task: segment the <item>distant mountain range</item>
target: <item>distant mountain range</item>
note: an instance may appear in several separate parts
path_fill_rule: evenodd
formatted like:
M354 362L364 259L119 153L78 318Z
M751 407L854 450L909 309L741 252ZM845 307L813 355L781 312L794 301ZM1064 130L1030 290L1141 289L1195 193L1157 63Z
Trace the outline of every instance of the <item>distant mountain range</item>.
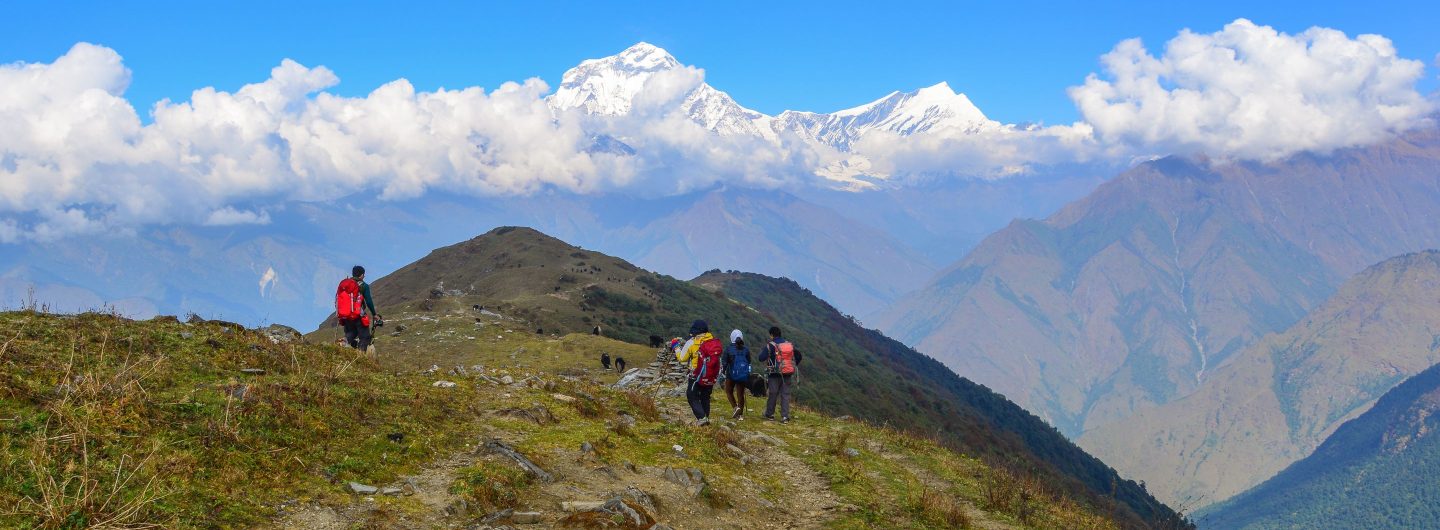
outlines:
M1236 354L1230 362L1214 371L1200 390L1184 398L1089 431L1080 440L1082 445L1128 474L1143 478L1152 492L1170 502L1199 505L1223 500L1263 481L1295 461L1305 457L1344 422L1367 410L1376 399L1401 381L1440 361L1440 250L1395 257L1365 270L1344 284L1337 293L1283 333L1272 335Z
M690 278L712 268L737 269L793 278L848 313L866 319L920 285L942 264L958 258L984 236L1015 217L1042 215L1094 188L1103 178L1094 168L1056 168L1052 171L994 180L941 179L898 186L850 186L857 181L819 177L812 182L767 190L729 183L672 196L673 191L580 194L545 191L522 197L469 197L434 193L407 201L381 201L365 194L341 196L329 201L265 206L270 224L227 227L165 226L0 247L0 307L16 307L30 299L64 311L111 307L136 316L188 312L246 322L311 323L329 310L334 283L352 264L365 264L374 275L392 271L431 250L503 224L528 224L677 277ZM664 97L664 83L650 83L656 75L697 76L664 50L642 43L611 57L586 61L567 72L548 103L558 112L575 108L596 120L620 119L632 112L680 111L715 137L751 135L756 142L808 141L823 149L841 149L868 135L961 134L990 126L966 98L941 85L909 94L895 93L871 104L830 114L787 112L773 118L748 110L705 83L680 84L687 92ZM603 124L597 124L594 149L634 154L625 139L605 135ZM853 178L864 164L858 161L841 172ZM683 179L685 167L666 169Z
M1296 528L1332 530L1363 528L1370 530L1440 528L1440 488L1435 481L1440 465L1440 366L1433 366L1408 379L1381 396L1369 410L1340 426L1309 456L1293 464L1260 485L1224 503L1196 514L1203 528L1222 529L1263 529Z
M982 130L1003 128L1001 124L989 119L963 94L957 94L945 82L910 92L893 92L871 103L830 113L787 111L771 116L743 107L727 94L702 81L677 97L680 107L688 117L707 129L722 135L743 135L778 141L781 134L789 133L847 152L854 143L868 134L879 131L905 136L918 133L971 134ZM554 109L579 109L600 116L624 116L636 111L636 101L649 97L645 85L658 75L684 70L685 66L664 50L643 41L611 57L588 60L565 73L557 91L547 99Z

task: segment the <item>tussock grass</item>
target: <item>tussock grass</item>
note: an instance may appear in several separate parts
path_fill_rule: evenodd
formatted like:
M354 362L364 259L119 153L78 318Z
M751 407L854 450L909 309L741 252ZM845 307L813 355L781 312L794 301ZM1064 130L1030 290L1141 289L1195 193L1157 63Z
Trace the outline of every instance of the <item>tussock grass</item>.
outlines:
M520 508L527 494L533 489L534 481L527 473L515 466L507 463L482 460L475 465L460 472L460 476L450 490L461 495L487 512L509 509Z
M658 406L653 396L647 393L637 390L628 390L623 393L626 400L636 415L640 418L647 421L657 421L660 416Z
M954 495L927 485L912 482L911 488L907 490L906 507L917 517L925 522L945 528L953 528L960 529L971 528L973 524L967 508Z
M226 323L181 324L175 318L136 322L105 314L62 316L26 311L0 314L0 344L0 477L0 528L111 528L243 526L265 519L276 502L302 491L339 490L324 480L387 483L400 472L473 440L474 419L481 411L453 398L475 392L471 388L433 389L413 376L397 376L381 370L374 360L351 350L329 346L274 344L263 336ZM239 368L262 368L265 376L242 375ZM387 441L388 433L405 433L404 444Z

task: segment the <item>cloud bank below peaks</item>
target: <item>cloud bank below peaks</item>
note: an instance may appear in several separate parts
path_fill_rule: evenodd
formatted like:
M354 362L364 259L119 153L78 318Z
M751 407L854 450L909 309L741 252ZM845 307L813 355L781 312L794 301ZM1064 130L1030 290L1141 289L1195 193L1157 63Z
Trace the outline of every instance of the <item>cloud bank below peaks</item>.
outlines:
M1272 160L1305 150L1320 152L1377 142L1393 133L1421 124L1437 106L1416 90L1416 84L1424 75L1424 62L1400 58L1390 40L1378 35L1360 35L1352 39L1337 30L1315 27L1293 36L1240 18L1213 34L1200 34L1185 30L1166 44L1162 55L1153 57L1137 39L1125 40L1101 58L1106 76L1092 75L1069 92L1083 119L1093 127L1099 141L1113 149L1156 155L1178 152L1201 152L1221 158Z
M817 185L860 189L934 178L1000 178L1049 165L1095 162L1109 164L1175 152L1202 152L1220 158L1273 159L1302 150L1324 150L1369 143L1423 122L1436 106L1415 89L1425 65L1399 57L1390 41L1377 35L1348 36L1322 27L1291 36L1241 19L1210 35L1183 31L1154 57L1136 40L1126 40L1102 58L1103 72L1068 90L1084 120L1064 126L1015 126L994 121L944 83L834 113L786 112L772 117L749 109L704 82L704 70L681 64L663 50L642 42L613 57L588 60L566 73L555 93L540 79L506 83L488 92L478 87L426 92L399 78L357 98L326 92L340 81L333 71L283 60L266 79L231 92L201 87L186 102L159 101L146 125L123 95L132 76L116 51L81 42L53 62L0 64L0 243L50 240L74 234L123 231L150 224L236 225L270 223L272 205L372 194L383 200L414 198L435 191L483 196L523 195L550 190L585 194L621 191L663 196L725 183L753 187Z

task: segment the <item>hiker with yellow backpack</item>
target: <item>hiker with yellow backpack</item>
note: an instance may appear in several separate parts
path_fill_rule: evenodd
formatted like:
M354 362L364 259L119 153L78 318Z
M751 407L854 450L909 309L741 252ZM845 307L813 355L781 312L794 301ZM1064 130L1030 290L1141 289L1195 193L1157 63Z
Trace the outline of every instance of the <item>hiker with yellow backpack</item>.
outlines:
M690 370L686 383L686 398L700 426L708 425L711 399L713 387L720 375L720 359L723 348L722 343L710 333L707 323L702 320L695 320L690 330L691 338L676 353L677 360L682 363L688 363Z
M790 408L792 397L791 393L797 377L801 356L792 343L784 339L780 327L770 327L769 332L771 339L758 356L758 361L767 365L767 398L764 419L773 421L777 400L781 410L781 423L787 423L791 420Z

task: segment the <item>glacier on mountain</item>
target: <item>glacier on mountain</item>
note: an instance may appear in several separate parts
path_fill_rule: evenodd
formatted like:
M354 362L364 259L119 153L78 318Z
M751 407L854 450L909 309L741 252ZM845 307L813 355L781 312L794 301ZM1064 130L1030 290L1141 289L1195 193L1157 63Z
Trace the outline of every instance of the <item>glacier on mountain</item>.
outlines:
M886 133L902 137L924 134L948 139L986 133L1001 133L1014 127L991 120L962 93L956 93L946 82L908 92L893 92L872 102L849 109L828 113L785 110L774 117L742 106L729 95L703 82L703 71L683 65L662 48L641 42L613 56L587 60L564 73L560 86L546 100L555 112L577 111L600 119L629 117L651 93L675 89L675 77L693 76L693 83L670 103L691 121L718 135L756 138L778 145L792 138L807 142L829 153L814 173L843 187L862 189L888 177L871 162L870 156L854 148L867 135ZM624 138L611 138L622 143Z

